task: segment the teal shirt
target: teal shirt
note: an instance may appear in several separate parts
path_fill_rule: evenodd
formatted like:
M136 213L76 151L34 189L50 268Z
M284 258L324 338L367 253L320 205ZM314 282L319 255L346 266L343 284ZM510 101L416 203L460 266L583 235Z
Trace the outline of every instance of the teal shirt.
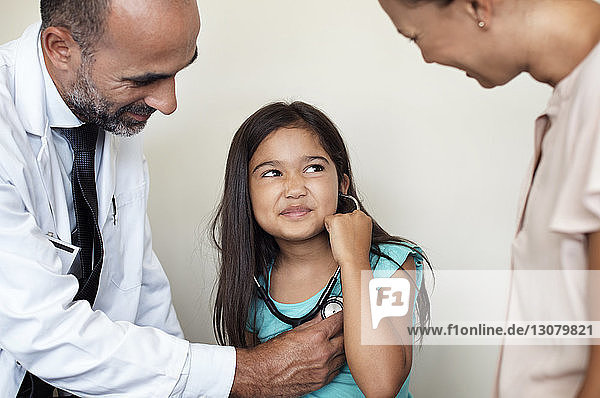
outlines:
M257 334L258 338L261 343L266 341L285 331L290 330L291 326L281 321L272 314L261 299L257 299L251 307L246 327L248 331ZM332 382L318 390L307 395L304 397L364 397L353 378L346 363L342 368L340 374L335 377ZM403 264L409 255L413 256L416 266L416 284L418 288L421 286L423 265L421 256L418 248L410 249L406 247L394 244L383 244L379 246L383 253L392 258L399 264ZM316 304L324 288L313 296L303 302L288 304L273 301L280 312L289 317L300 317L308 313ZM374 271L374 277L383 278L390 277L399 268L397 264L383 257L375 256L371 253L370 258L371 267ZM412 396L408 390L410 375L408 376L396 398L411 398ZM340 277L330 296L342 296ZM256 325L252 325L256 311ZM264 279L259 280L264 287ZM268 276L270 280L271 272L271 267Z

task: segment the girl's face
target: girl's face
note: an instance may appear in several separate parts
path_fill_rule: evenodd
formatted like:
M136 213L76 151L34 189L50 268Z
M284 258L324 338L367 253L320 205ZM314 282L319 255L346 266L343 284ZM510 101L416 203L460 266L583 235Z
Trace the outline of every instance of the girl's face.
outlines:
M346 194L348 186L348 177L340 185L338 181L336 168L331 158L320 144L317 136L309 130L298 128L281 128L269 134L258 147L249 164L249 185L251 202L255 219L264 230L278 240L302 241L320 234L324 229L324 217L336 213L338 194L339 190Z
M476 79L483 87L490 88L507 83L521 72L521 68L511 55L515 53L512 43L497 34L502 28L502 22L498 19L486 19L487 24L482 28L478 26L484 15L471 0L455 0L447 6L441 6L433 1L424 1L415 5L408 5L404 0L379 0L381 5L391 19L399 33L413 41L420 49L426 63L436 63L457 68L465 72L467 76Z

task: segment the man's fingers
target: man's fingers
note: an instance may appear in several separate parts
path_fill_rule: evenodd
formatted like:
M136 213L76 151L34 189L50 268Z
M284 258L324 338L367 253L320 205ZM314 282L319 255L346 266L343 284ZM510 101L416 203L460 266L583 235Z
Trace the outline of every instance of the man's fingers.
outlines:
M340 373L341 369L344 365L346 362L346 358L344 354L345 353L341 353L333 357L329 363L329 368L330 372L327 377L325 384L329 384L333 379L336 376Z
M322 321L322 318L320 313L319 313L316 315L310 320L296 327L294 330L302 330L310 327L317 324Z
M319 323L319 327L324 329L328 338L331 338L338 334L343 328L343 311L334 314L323 320Z
M340 372L340 370L339 369L327 376L327 378L324 384L325 385L329 384Z
M344 353L340 353L332 359L330 363L331 365L331 369L332 371L336 371L340 369L346 362L346 358Z
M337 336L330 339L330 343L333 349L333 352L337 354L336 355L340 353L344 354L344 340L343 335L339 335L341 336Z

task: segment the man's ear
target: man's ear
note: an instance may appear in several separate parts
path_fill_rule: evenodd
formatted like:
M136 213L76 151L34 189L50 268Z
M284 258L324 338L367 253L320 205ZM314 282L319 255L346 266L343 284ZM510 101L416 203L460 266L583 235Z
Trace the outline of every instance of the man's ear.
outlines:
M46 62L50 63L55 70L65 73L73 71L77 71L81 63L82 54L79 46L72 36L68 29L61 27L49 27L42 32L41 37L41 43Z
M465 6L467 12L470 16L475 24L482 29L488 29L491 24L493 12L494 0L461 0Z
M350 180L347 174L343 174L342 181L340 181L339 186L340 193L347 194L349 188L350 182Z

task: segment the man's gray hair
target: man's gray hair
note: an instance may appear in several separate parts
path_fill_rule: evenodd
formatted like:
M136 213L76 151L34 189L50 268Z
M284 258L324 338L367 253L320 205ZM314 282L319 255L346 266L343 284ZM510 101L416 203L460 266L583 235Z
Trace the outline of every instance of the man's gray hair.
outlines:
M73 38L78 44L84 54L91 55L95 45L103 35L108 14L111 0L40 0L40 6L42 22L42 30L52 26L63 27L69 30Z

